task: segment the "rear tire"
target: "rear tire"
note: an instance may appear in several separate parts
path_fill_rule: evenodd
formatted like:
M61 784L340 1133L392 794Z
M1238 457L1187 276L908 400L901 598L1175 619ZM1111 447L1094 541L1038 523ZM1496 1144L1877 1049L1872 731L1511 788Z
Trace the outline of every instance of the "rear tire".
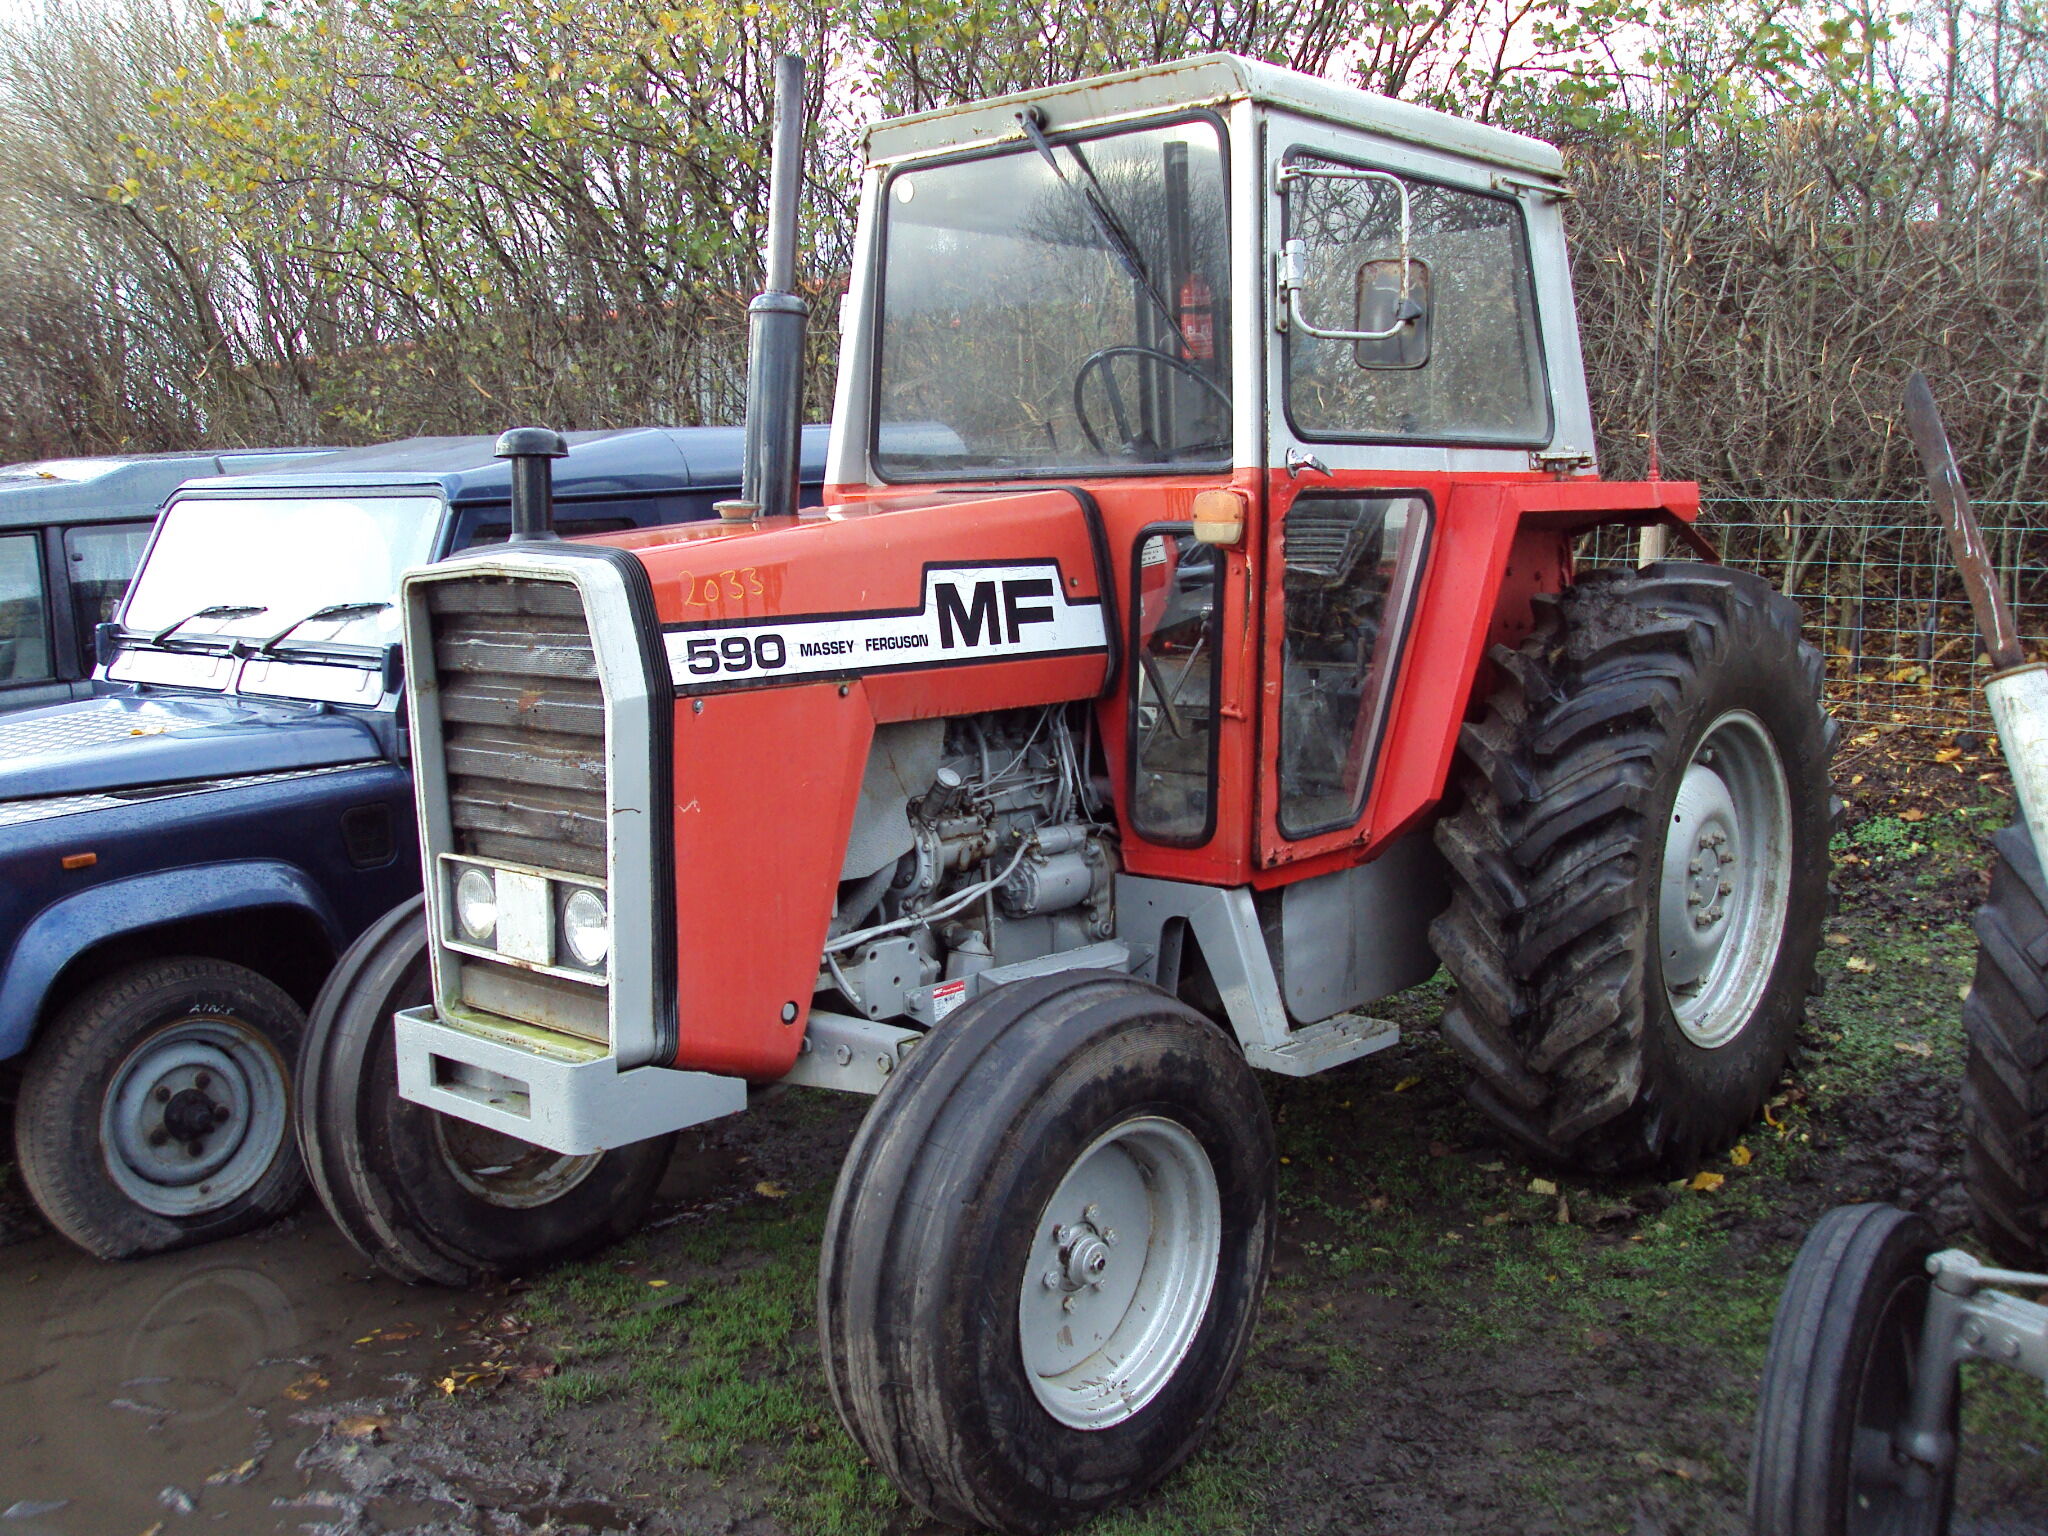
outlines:
M1978 1231L1999 1263L2024 1270L2048 1266L2048 886L2023 823L1997 833L1990 898L1973 919L1979 942L1974 978L1962 1011L1967 1041L1964 1089L1965 1177Z
M1263 1291L1274 1241L1275 1157L1267 1105L1240 1049L1208 1021L1158 989L1123 976L1069 973L994 989L931 1033L876 1099L841 1170L821 1255L819 1330L828 1383L842 1420L863 1450L915 1504L941 1520L1025 1534L1054 1531L1143 1492L1185 1460L1207 1431L1240 1370Z
M266 1225L288 1213L303 1198L306 1181L293 1140L290 1065L304 1026L300 1010L280 988L251 970L211 958L171 958L132 964L79 995L42 1028L24 1073L16 1109L15 1146L26 1189L46 1218L66 1237L101 1259L131 1258L215 1240Z
M1593 1172L1662 1168L1683 1172L1730 1141L1756 1113L1780 1077L1811 987L1827 900L1833 805L1827 769L1837 730L1820 709L1821 659L1800 637L1798 608L1753 575L1702 564L1658 564L1639 571L1598 571L1539 607L1536 633L1518 649L1491 653L1502 680L1483 719L1463 730L1463 805L1435 833L1454 874L1454 904L1432 927L1432 941L1458 987L1442 1028L1473 1070L1472 1100L1539 1155Z
M643 1219L673 1149L670 1135L583 1157L568 1157L405 1101L398 1093L393 1013L432 1001L423 897L416 897L380 919L343 956L315 1003L298 1067L300 1140L315 1189L350 1243L380 1268L405 1282L463 1286L572 1259L630 1234Z
M1924 1264L1936 1246L1924 1220L1889 1206L1868 1204L1830 1210L1809 1234L1788 1276L1769 1343L1760 1395L1750 1487L1750 1536L1943 1536L1953 1502L1955 1412L1950 1412L1950 1462L1938 1471L1907 1464L1891 1446L1907 1417L1931 1283Z

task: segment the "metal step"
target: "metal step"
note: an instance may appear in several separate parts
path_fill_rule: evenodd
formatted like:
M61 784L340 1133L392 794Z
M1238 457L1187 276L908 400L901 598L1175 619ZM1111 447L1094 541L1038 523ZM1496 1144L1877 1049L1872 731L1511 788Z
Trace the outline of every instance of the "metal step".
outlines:
M1313 1075L1396 1044L1400 1038L1400 1027L1393 1022L1357 1014L1345 1014L1292 1032L1278 1045L1247 1044L1246 1057L1253 1067L1293 1076Z

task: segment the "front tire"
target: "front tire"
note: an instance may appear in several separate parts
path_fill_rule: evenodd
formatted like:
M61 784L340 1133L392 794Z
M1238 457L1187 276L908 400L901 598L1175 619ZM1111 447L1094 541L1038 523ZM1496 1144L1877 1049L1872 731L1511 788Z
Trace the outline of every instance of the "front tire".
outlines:
M996 988L929 1035L876 1100L841 1170L820 1259L819 1326L828 1383L843 1421L863 1450L913 1502L939 1519L1026 1534L1053 1531L1137 1495L1181 1464L1208 1430L1241 1366L1269 1269L1274 1238L1275 1154L1266 1103L1240 1049L1207 1020L1156 988L1118 975L1071 973Z
M42 1030L25 1071L16 1112L16 1151L26 1187L45 1217L65 1236L102 1260L131 1258L206 1242L254 1229L286 1215L304 1195L305 1179L293 1139L290 1065L304 1025L300 1010L279 987L245 968L214 959L178 958L145 961L113 974L66 1005Z
M1997 833L1990 897L1973 919L1979 942L1974 980L1962 1010L1967 1042L1964 1088L1965 1177L1977 1229L1998 1261L2014 1268L2038 1269L2048 1264L2048 887L2024 823Z
M1715 566L1665 563L1637 571L1596 572L1538 609L1538 630L1520 649L1492 653L1502 681L1483 719L1463 731L1463 803L1436 831L1454 875L1454 903L1432 928L1433 943L1458 987L1442 1028L1473 1070L1472 1100L1539 1155L1593 1172L1688 1167L1729 1142L1759 1110L1783 1070L1811 987L1827 900L1833 805L1827 768L1837 730L1820 709L1821 659L1800 637L1798 608L1755 576Z
M1918 1369L1918 1351L1931 1288L1925 1264L1935 1246L1924 1220L1884 1204L1834 1208L1812 1229L1788 1275L1768 1346L1760 1395L1750 1487L1751 1536L1943 1536L1953 1500L1955 1396L1950 1397L1949 1458L1939 1469L1912 1463L1900 1449Z
M644 1218L673 1148L671 1135L581 1157L560 1154L409 1102L398 1091L393 1014L432 1001L423 897L415 897L374 924L342 958L315 1003L298 1067L300 1140L315 1189L349 1242L380 1268L403 1281L460 1287L574 1258L627 1236Z

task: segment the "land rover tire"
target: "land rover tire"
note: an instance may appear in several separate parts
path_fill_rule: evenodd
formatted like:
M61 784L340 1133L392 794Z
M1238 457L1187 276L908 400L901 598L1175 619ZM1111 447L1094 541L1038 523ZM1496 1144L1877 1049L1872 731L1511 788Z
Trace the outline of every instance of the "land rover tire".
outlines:
M1974 977L1962 1010L1966 1036L1963 1120L1965 1139L1965 1180L1978 1232L2000 1263L2035 1270L2048 1263L2048 885L2024 824L1997 833L1989 899L1973 918L1979 942Z
M827 1381L843 1422L867 1456L918 1506L943 1521L1033 1535L1062 1528L1143 1492L1183 1462L1207 1431L1241 1368L1270 1266L1275 1226L1275 1151L1267 1105L1239 1046L1208 1020L1157 988L1121 975L1076 971L995 988L933 1030L878 1095L842 1166L821 1250L818 1321Z
M237 965L210 958L163 958L136 963L107 976L65 1004L41 1029L25 1069L16 1111L16 1154L26 1188L43 1214L63 1235L103 1260L131 1258L216 1240L267 1224L288 1213L305 1195L305 1177L292 1133L290 1064L299 1046L304 1017L289 996L264 977Z
M1538 1155L1585 1172L1686 1171L1734 1138L1772 1092L1797 1034L1828 907L1829 845L1837 812L1827 771L1838 729L1821 708L1822 659L1800 636L1798 608L1755 575L1706 564L1662 563L1642 569L1594 572L1554 598L1538 599L1535 632L1519 647L1492 650L1499 681L1482 718L1461 733L1460 804L1435 833L1453 872L1454 902L1432 927L1432 941L1457 987L1442 1029L1470 1067L1472 1100Z
M298 1065L298 1134L315 1191L353 1247L387 1273L409 1283L464 1286L573 1259L627 1236L641 1224L669 1160L675 1138L666 1135L583 1157L561 1154L409 1102L398 1093L394 1012L432 1001L423 897L414 897L379 920L345 953L314 1003Z

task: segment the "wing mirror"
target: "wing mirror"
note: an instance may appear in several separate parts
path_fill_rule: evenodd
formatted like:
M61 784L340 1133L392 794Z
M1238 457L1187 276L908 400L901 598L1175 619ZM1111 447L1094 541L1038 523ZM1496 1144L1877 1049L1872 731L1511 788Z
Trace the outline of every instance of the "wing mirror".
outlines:
M1282 328L1295 327L1311 337L1355 343L1360 367L1417 367L1427 360L1428 269L1411 255L1412 210L1406 183L1386 172L1297 163L1285 164L1278 173L1281 194L1288 202L1289 224L1294 223L1293 189L1309 182L1375 183L1392 188L1398 201L1399 258L1364 262L1358 271L1356 315L1351 329L1316 324L1303 310L1303 296L1310 279L1309 242L1298 235L1284 241L1279 267ZM1389 349L1370 344L1394 343Z

